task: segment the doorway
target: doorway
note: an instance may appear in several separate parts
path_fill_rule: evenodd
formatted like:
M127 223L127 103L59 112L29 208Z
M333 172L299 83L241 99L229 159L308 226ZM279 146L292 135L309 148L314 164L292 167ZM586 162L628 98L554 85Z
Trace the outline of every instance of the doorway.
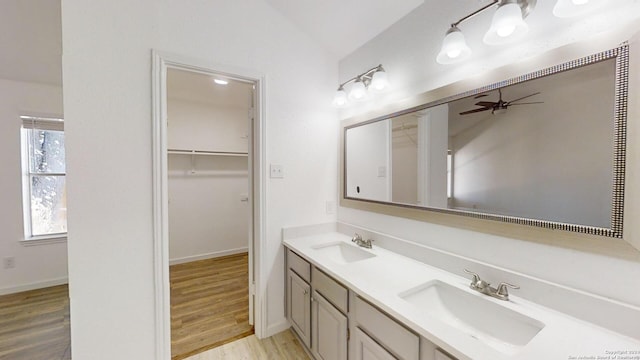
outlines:
M255 291L259 286L260 247L262 236L262 195L263 151L262 102L264 81L262 76L153 52L153 95L154 215L156 274L157 359L181 358L247 335L254 324L257 337L263 333L261 293ZM171 349L173 337L196 339L192 348ZM223 282L217 285L205 284L210 280ZM187 288L196 284L200 289ZM189 320L191 328L183 326ZM187 280L180 285L176 282Z

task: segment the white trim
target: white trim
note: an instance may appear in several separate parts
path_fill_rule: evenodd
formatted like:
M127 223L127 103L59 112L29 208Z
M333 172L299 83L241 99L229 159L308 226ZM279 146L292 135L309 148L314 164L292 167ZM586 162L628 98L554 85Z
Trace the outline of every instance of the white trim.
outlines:
M24 246L34 246L54 244L61 243L67 243L67 233L63 234L51 235L45 235L27 238L20 240L20 244Z
M281 320L274 324L268 326L265 336L266 337L270 337L281 332L286 330L290 328L291 326L289 322L286 318L282 318Z
M167 69L172 68L209 74L223 75L237 80L255 83L258 91L257 102L257 117L254 131L258 144L255 159L257 171L253 174L258 192L254 197L254 210L257 215L254 219L254 247L253 262L256 276L255 281L256 288L255 301L258 305L254 308L255 331L257 338L263 338L266 332L266 278L269 273L263 270L264 262L262 253L265 230L265 161L266 157L265 134L265 76L252 71L196 60L178 55L152 50L152 102L153 174L153 223L154 245L154 269L156 350L155 359L162 360L170 360L171 354L169 281L168 228L168 207L167 130L166 83Z
M203 254L184 257L172 259L169 260L169 265L174 265L196 261L209 259L221 257L238 254L245 253L249 252L247 247L242 247L244 248L239 248Z
M60 285L68 284L68 277L62 277L49 280L31 283L15 286L0 288L0 295L5 295L44 288Z

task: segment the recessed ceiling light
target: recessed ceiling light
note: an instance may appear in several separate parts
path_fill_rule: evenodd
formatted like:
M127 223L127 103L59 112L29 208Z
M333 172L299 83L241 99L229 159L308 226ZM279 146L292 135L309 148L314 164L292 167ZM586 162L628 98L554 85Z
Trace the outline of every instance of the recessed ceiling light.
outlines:
M218 79L214 79L214 81L216 84L223 85L227 85L228 83L228 81L226 80Z

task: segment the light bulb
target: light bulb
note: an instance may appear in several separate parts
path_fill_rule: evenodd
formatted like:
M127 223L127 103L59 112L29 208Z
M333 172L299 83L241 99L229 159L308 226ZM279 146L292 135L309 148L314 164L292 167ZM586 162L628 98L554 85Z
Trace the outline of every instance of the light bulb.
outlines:
M342 86L340 86L338 90L337 90L333 100L332 104L337 107L343 107L347 105L347 95Z
M353 84L349 93L349 99L351 99L357 101L361 101L366 99L366 88L364 84L361 79L357 79Z
M505 37L509 36L514 32L516 28L515 25L503 25L505 26L498 27L496 30L497 35L501 37Z
M463 34L456 26L452 26L447 32L443 41L442 47L436 59L437 62L443 64L448 64L462 61L471 55L471 50L467 45Z
M221 79L214 79L214 81L216 84L223 85L227 85L228 83L228 81Z
M519 5L515 2L507 2L499 6L493 17L490 29L488 30L483 39L486 44L495 45L516 41L522 38L528 31L528 26L524 21L522 15L522 11Z
M381 92L388 88L389 84L387 73L380 67L373 75L371 80L370 89L375 92Z
M446 53L448 57L453 59L458 57L463 52L459 49L452 49L448 51Z
M557 17L564 18L578 16L592 12L599 7L606 4L606 1L590 0L558 0L555 5L553 9L553 14Z

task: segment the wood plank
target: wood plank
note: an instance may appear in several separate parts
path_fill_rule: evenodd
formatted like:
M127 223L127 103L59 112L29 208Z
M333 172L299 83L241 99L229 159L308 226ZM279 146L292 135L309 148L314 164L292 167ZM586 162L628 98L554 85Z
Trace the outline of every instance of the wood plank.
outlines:
M269 338L261 340L252 335L212 349L189 357L185 360L236 360L240 359L263 360L311 360L296 336L290 330L286 330Z
M0 359L14 359L47 360L56 359L67 360L71 359L70 342L70 319L68 289L67 284L53 287L0 296Z
M248 254L244 253L174 265L170 267L171 309L171 336L172 360L179 360L253 334L253 328L248 322Z

